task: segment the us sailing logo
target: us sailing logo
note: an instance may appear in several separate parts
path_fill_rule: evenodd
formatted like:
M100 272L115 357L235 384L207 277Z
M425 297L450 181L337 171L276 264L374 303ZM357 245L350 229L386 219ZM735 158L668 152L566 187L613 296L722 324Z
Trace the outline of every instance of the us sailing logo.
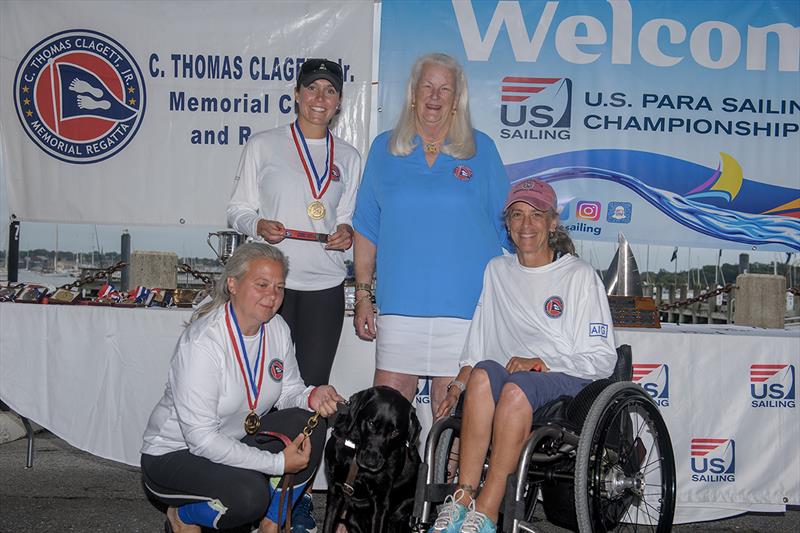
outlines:
M750 384L751 404L753 408L795 408L795 366L790 364L751 364L750 369Z
M115 40L101 33L89 30L67 30L47 37L30 49L17 68L14 85L14 100L17 113L24 130L33 142L49 155L65 162L82 164L103 161L121 151L134 137L140 126L145 113L146 95L141 70L126 49Z
M705 438L692 438L690 446L690 458L692 474L691 479L696 482L735 482L735 439Z
M501 90L500 122L507 127L500 130L500 138L511 139L543 140L552 139L564 140L570 138L572 91L572 81L567 78L554 78L507 76L502 79Z
M426 377L418 381L415 397L415 402L419 404L430 404L430 386L431 378ZM423 382L421 387L419 381Z
M665 407L669 406L669 389L670 385L669 372L669 366L666 364L649 364L637 363L633 365L633 374L632 381L638 383L653 399L660 407Z

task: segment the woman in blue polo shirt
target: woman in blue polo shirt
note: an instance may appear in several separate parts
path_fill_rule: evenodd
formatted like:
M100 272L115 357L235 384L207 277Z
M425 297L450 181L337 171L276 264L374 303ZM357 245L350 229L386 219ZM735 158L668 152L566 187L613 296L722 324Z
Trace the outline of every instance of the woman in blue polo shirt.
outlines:
M452 57L437 53L420 57L413 66L407 87L405 107L395 128L378 136L372 144L359 190L354 217L355 241L356 307L354 325L360 338L377 340L374 384L394 387L411 401L419 376L432 376L431 405L435 413L449 386L464 387L453 380L458 371L458 361L480 292L484 268L491 258L501 254L507 238L501 214L510 185L494 141L471 126L466 79L462 68ZM372 304L372 280L377 268L376 319Z

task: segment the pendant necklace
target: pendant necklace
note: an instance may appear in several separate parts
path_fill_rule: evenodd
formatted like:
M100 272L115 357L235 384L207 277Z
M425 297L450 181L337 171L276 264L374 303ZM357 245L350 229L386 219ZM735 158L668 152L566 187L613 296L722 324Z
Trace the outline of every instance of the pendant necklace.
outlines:
M263 380L265 353L265 325L261 323L259 341L259 346L255 363L251 369L244 340L232 303L226 304L226 325L230 340L244 381L248 405L250 411L246 417L244 423L245 432L249 435L255 435L259 430L261 425L260 418L256 412L257 405Z
M290 128L297 153L308 180L313 200L307 207L307 215L314 220L322 220L326 214L326 209L321 200L329 185L333 174L334 156L334 141L331 131L326 128L326 159L324 171L320 177L315 165L303 133L299 125L299 121L295 121Z

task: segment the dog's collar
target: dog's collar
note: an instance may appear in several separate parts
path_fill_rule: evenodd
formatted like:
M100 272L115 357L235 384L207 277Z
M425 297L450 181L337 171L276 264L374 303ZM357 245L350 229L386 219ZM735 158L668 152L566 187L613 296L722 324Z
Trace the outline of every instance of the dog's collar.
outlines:
M349 439L343 439L343 442L344 446L354 450L358 447L357 446L355 442ZM405 444L406 447L409 448L412 446L410 441L406 441Z

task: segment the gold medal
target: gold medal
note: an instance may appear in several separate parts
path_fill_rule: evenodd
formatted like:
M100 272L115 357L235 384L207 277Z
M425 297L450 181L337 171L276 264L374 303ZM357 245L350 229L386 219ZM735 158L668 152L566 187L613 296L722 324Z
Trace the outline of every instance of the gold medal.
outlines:
M248 435L253 435L259 432L261 424L259 416L252 410L246 417L244 422L244 426L245 430Z
M314 220L320 220L324 218L326 213L325 207L323 203L317 200L316 200L307 206L307 213L310 218Z

